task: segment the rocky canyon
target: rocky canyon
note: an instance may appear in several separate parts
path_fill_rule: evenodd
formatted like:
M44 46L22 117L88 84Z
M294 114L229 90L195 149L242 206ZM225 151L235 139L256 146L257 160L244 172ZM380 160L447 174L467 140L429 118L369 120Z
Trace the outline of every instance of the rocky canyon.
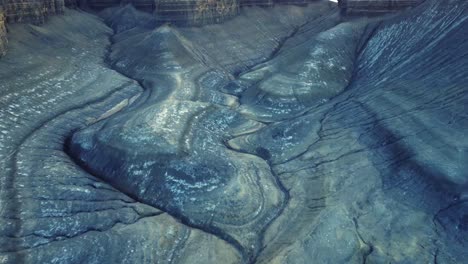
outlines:
M0 263L226 263L284 264L361 263L468 263L468 2L464 0L340 0L125 0L0 0Z

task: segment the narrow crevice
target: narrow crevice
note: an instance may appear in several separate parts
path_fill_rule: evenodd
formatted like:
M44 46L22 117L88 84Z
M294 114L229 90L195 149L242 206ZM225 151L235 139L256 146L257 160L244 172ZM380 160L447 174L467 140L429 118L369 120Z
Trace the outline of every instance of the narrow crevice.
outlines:
M354 224L356 233L360 241L368 247L366 251L364 252L362 258L363 256L362 263L364 264L368 263L368 257L373 253L374 249L374 248L373 244L368 241L364 240L364 239L359 231L359 227L358 222L356 217L352 217L354 218L352 219Z
M439 250L437 247L434 253L433 262L433 264L438 264L438 258Z
M263 243L264 238L269 227L284 211L290 202L291 197L289 189L286 188L282 182L277 174L273 171L271 162L267 160L264 160L267 162L270 169L270 173L271 173L275 181L275 184L279 187L280 191L284 194L284 198L280 207L278 211L275 216L271 219L259 233L259 239L261 244L260 248L257 253L252 260L252 264L257 262L257 259L266 247Z

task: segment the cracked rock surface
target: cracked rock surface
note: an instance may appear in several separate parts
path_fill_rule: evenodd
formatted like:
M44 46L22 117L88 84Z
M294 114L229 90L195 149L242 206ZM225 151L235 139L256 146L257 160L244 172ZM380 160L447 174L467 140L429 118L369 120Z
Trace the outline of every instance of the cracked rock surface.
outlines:
M466 139L468 124L468 4L465 0L427 1L414 9L386 17L360 18L342 18L338 9L324 0L305 6L276 6L270 9L255 7L241 9L241 15L220 24L190 28L156 24L155 18L128 6L103 11L100 18L83 12L67 10L64 16L54 17L44 26L14 25L9 36L9 52L0 62L0 263L463 263L468 257L468 144Z

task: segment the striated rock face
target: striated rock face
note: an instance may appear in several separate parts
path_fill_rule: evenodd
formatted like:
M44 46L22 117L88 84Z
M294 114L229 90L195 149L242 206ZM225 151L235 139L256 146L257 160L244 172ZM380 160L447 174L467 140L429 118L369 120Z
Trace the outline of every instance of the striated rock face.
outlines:
M43 24L45 21L47 15L47 11L45 2L41 0L24 1L10 0L3 0L2 4L3 4L8 23L22 23Z
M170 22L179 25L202 25L218 23L233 17L237 15L239 11L239 0L220 0L216 1L212 0L179 0L175 1L169 0L157 0L155 8L155 14L157 19L162 22Z
M270 7L276 4L306 4L311 2L315 2L318 0L288 0L290 1L277 0L197 0L187 1L181 0L155 0L154 11L157 19L161 22L170 22L177 25L192 26L197 26L222 22L235 16L238 14L241 7L255 6Z
M155 18L160 24L169 23L180 26L198 26L216 23L219 23L238 15L239 11L240 5L238 0L122 0L88 0L86 5L95 10L100 10L111 7L122 5L130 4L139 10L146 11L150 13L154 13Z
M7 42L8 44L7 36L6 23L6 19L4 11L1 5L0 8L0 56L1 56L5 55L7 48Z
M87 3L90 8L97 10L101 10L105 8L129 4L140 10L146 11L154 14L156 20L159 24L170 23L179 26L199 26L218 23L228 20L238 15L241 8L252 6L271 7L276 4L292 5L305 5L312 2L316 2L319 0L290 0L286 1L280 0L122 0L88 0Z
M76 8L77 4L76 0L34 0L30 1L14 0L0 0L0 57L6 54L7 37L6 26L7 23L29 23L37 25L43 24L49 16L64 14L65 7Z

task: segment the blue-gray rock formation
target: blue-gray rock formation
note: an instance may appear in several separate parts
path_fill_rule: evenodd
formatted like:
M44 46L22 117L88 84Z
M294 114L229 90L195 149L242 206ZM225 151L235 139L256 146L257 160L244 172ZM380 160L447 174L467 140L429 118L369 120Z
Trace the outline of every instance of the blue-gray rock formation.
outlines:
M238 15L220 23L196 27L161 24L155 16L128 5L101 11L100 18L85 12L65 9L65 15L53 17L43 26L12 24L8 52L0 61L0 263L464 263L468 256L468 148L467 137L468 75L468 2L463 0L427 1L412 9L390 15L367 17L343 17L338 6L323 0L306 5L273 5L268 8L253 6L240 9Z

